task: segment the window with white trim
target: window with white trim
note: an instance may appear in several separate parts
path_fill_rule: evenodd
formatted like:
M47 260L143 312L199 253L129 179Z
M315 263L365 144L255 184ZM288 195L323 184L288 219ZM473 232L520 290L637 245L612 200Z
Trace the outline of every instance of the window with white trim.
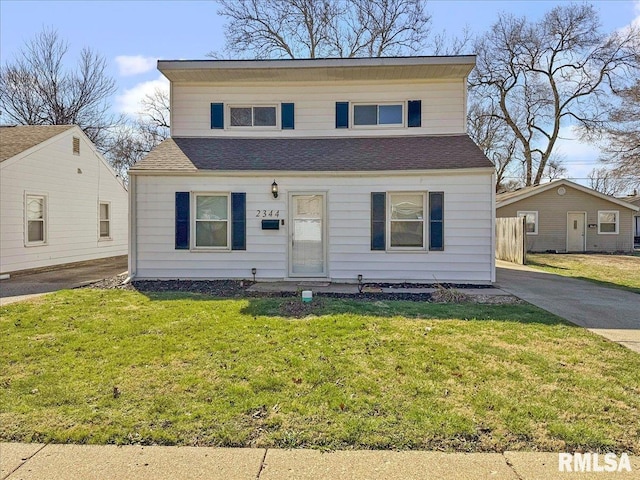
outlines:
M538 235L538 211L518 211L516 216L526 218L526 226L525 230L526 234L533 235Z
M388 246L392 249L425 249L425 222L424 218L425 206L425 193L398 192L388 194L389 213L387 217Z
M353 126L403 126L404 123L403 106L402 102L397 104L353 104Z
M111 239L110 230L110 202L99 202L99 239Z
M618 234L619 228L619 211L604 210L602 211L598 211L598 234Z
M230 244L229 238L230 234L229 221L230 214L229 209L230 204L229 199L229 194L223 194L204 193L200 194L194 194L194 205L195 213L193 216L194 221L193 230L195 232L194 239L194 248L215 249L228 249Z
M46 216L46 196L42 195L26 195L25 200L26 245L33 245L44 244L46 241L47 223Z
M230 106L229 109L230 127L277 127L277 106L273 105L249 106Z

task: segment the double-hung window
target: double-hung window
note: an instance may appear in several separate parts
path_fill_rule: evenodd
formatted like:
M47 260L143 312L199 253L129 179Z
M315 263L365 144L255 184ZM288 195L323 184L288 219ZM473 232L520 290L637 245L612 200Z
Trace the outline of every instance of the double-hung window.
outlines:
M195 215L193 216L195 224L194 229L195 233L194 240L194 247L208 249L228 249L230 232L229 223L229 194L224 194L203 193L201 194L194 194L194 200Z
M425 249L425 222L424 218L425 206L425 193L402 193L390 193L388 197L389 199L388 231L390 248L395 249Z
M274 105L269 105L267 106L230 106L230 127L277 127L277 107Z
M353 107L353 126L403 126L403 103L396 104L355 104Z
M619 211L606 211L598 211L598 234L618 234L619 216Z
M517 214L518 217L524 217L526 220L526 234L533 235L538 235L538 211L518 211Z
M99 202L99 239L111 239L110 230L110 203L106 202Z
M28 245L37 245L46 243L46 232L47 228L46 221L46 196L42 195L26 195L25 200L25 205L26 243Z

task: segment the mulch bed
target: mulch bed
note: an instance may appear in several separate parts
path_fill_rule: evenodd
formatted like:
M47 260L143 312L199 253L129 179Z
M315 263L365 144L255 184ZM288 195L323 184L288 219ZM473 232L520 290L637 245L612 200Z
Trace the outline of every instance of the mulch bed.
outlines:
M137 280L124 284L127 274L109 278L84 286L86 288L132 290L144 293L179 292L200 294L213 297L232 298L250 297L295 298L299 296L299 292L256 292L247 290L254 282L245 280L241 281L233 280ZM383 300L398 300L422 302L447 303L471 302L478 303L504 304L523 303L519 298L511 296L477 295L467 295L457 290L461 288L488 289L492 287L488 285L434 284L422 284L404 283L400 284L379 283L365 285L369 287L378 288L438 288L435 293L377 292L365 292L352 294L346 293L326 293L314 292L314 298L337 298L378 301ZM295 302L295 310L303 309L312 307L302 306L302 302Z

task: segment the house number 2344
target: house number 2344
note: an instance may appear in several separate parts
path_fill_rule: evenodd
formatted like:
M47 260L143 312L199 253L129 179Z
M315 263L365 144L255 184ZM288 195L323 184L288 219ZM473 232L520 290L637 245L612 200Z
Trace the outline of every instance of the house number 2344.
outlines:
M275 218L279 218L280 213L279 210L257 210L256 217L266 218L267 217Z

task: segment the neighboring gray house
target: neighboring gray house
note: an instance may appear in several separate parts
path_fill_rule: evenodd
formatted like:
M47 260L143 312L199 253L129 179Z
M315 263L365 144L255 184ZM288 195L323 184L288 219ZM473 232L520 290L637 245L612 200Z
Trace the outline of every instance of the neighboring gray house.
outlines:
M533 252L544 252L549 250L561 252L628 252L633 250L633 240L632 219L640 208L630 203L601 193L565 179L502 194L496 196L496 218L521 216L526 217L527 243L527 250Z
M633 221L633 225L634 243L636 248L640 247L640 211L636 211L634 215ZM621 199L636 206L640 208L640 195L636 195L638 194Z
M79 127L72 125L47 125L43 126L0 126L0 273L5 274L18 271L102 258L126 255L128 246L127 218L128 194L122 181Z
M158 69L171 81L171 136L130 170L130 274L137 278L210 278L245 279L255 275L258 280L310 280L356 282L361 274L363 281L487 283L494 282L494 167L466 133L467 77L475 65L475 56L437 57L224 61L158 61Z

